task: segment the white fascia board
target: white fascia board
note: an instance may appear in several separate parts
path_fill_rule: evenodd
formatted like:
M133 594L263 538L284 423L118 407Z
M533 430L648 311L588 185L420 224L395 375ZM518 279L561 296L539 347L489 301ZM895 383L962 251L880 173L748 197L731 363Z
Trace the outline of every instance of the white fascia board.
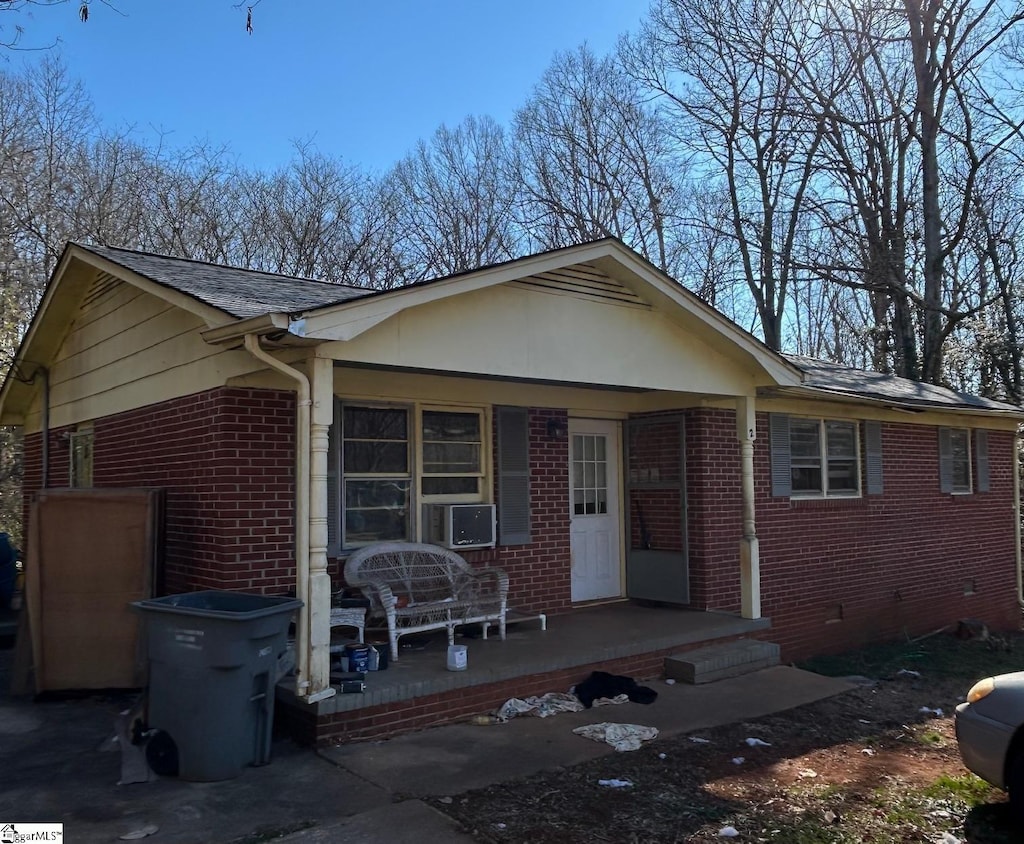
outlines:
M260 316L237 320L211 328L201 332L203 340L212 345L217 345L237 342L247 334L263 335L277 331L288 331L291 325L291 320L287 314L279 313L271 313Z
M23 425L24 412L10 411L11 390L18 386L30 389L27 385L17 379L16 375L24 364L30 362L38 366L47 366L49 361L36 360L37 357L48 357L48 355L35 355L36 341L40 327L60 287L60 282L72 258L84 259L84 251L70 243L65 248L45 288L43 296L21 341L9 368L3 383L0 387L0 424Z
M610 245L615 247L617 262L637 276L644 282L670 299L683 310L750 355L779 386L797 386L803 384L803 372L780 355L773 352L766 346L680 284L674 281L652 265L638 259L626 248L613 240Z

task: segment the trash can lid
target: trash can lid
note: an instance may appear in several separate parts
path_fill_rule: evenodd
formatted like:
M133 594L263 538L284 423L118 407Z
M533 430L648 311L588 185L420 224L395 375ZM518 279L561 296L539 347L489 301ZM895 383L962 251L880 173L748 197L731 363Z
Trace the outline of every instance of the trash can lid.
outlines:
M218 618L243 621L270 615L293 612L304 605L301 600L285 596L270 596L248 593L217 590L197 591L132 602L131 606L140 611Z

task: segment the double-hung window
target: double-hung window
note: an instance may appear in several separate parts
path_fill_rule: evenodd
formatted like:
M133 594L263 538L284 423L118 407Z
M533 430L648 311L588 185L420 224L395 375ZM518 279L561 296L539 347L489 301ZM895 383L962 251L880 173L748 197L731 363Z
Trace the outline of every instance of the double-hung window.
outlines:
M854 421L795 417L773 413L771 430L773 494L797 497L845 497L858 496L861 491L859 425Z
M68 438L70 454L69 467L69 487L74 488L89 488L93 486L93 457L94 433L91 423L78 426L77 430L68 434Z
M859 491L859 467L857 443L857 427L853 422L829 420L791 418L790 423L792 489L793 495L856 495Z
M480 501L483 479L483 442L482 435L483 415L481 411L470 411L439 409L424 409L421 413L421 449L422 461L421 491L424 498L449 501Z
M416 540L419 503L475 503L485 501L486 480L485 417L483 409L398 406L344 403L340 415L341 535L343 548L353 548L379 541Z
M343 542L348 548L380 541L409 539L411 527L411 495L412 483L408 410L400 407L346 406L342 410Z
M940 487L942 492L957 495L976 493L990 492L989 437L988 430L982 429L949 428L942 427L938 429L939 443L939 463Z

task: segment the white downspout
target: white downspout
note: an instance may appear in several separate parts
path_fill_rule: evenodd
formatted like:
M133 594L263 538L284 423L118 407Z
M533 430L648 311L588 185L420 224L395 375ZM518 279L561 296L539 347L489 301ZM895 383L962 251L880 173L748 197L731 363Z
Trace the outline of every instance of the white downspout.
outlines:
M296 382L296 493L295 516L296 597L302 601L297 628L296 654L297 664L296 693L301 697L306 697L310 684L309 670L310 653L309 548L310 436L311 402L310 381L304 373L276 359L260 347L258 335L247 333L244 337L245 348L252 356Z

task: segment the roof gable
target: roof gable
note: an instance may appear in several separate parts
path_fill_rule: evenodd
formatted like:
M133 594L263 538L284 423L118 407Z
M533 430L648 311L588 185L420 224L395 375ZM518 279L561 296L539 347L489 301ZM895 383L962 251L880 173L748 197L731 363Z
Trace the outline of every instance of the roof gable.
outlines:
M381 292L307 312L290 329L298 336L326 341L350 341L398 314L446 299L510 283L585 296L592 299L654 308L688 331L696 332L720 353L745 360L747 366L777 383L796 385L801 380L798 369L616 239L610 238L542 253L459 274ZM207 332L207 338L213 341L233 340L229 328Z

